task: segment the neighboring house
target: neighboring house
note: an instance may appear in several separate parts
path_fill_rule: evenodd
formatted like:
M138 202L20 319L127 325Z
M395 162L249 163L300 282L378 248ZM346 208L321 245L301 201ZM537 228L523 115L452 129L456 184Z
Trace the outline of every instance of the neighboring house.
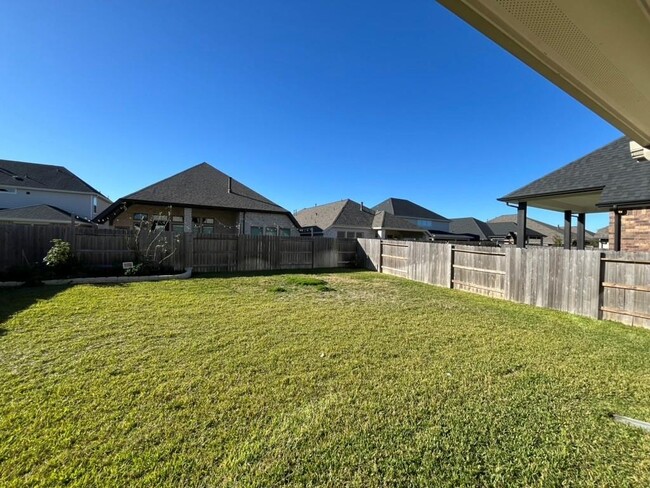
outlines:
M16 209L46 205L81 218L90 220L94 218L111 204L110 200L64 167L59 166L4 160L0 160L0 209Z
M192 232L199 235L230 234L298 236L298 224L290 212L205 162L177 174L123 197L119 199L97 217L95 221L99 223L106 223L116 228L132 228L145 222L154 227L161 227L178 232Z
M61 209L48 205L37 205L33 206L0 210L0 223L37 224L73 224L77 226L92 226L93 224L88 220L74 215Z
M488 223L472 217L451 219L450 227L454 234L460 234L472 237L473 240L480 241L491 241L497 244L512 243L516 242L517 230L517 224L509 222ZM545 235L528 228L527 233L528 243L532 244L543 245Z
M605 249L605 250L609 249L609 225L600 229L598 229L593 238L598 241L598 248L601 249Z
M384 211L408 221L417 226L423 229L435 232L447 233L450 232L450 220L432 211L409 200L396 198L389 198L372 208L376 211Z
M451 233L471 236L474 240L481 241L485 241L490 240L490 235L492 234L492 230L486 222L471 217L457 218L451 219L450 226Z
M563 212L565 221L564 234L570 235L572 226L571 219L575 213L578 217L577 239L579 248L583 248L587 237L583 234L587 213L610 212L610 241L614 250L639 251L650 251L650 162L637 162L632 158L629 148L629 138L623 137L566 165L499 199L508 203L516 203L519 208L518 218L526 219L526 206L530 206ZM565 242L565 247L570 243Z
M296 218L303 228L315 226L321 229L324 237L347 238L370 238L405 239L425 239L426 232L410 222L383 211L378 212L352 200L347 199L340 201L304 209L296 213Z
M563 243L563 229L558 226L554 226L531 218L527 218L527 233L535 232L543 234L545 238L540 245L555 246L561 246ZM493 228L496 223L509 223L517 225L517 214L510 214L508 215L501 215L486 222ZM585 230L585 238L589 241L595 241L595 237L593 232ZM572 242L577 241L577 228L572 226ZM534 240L530 243L535 243Z

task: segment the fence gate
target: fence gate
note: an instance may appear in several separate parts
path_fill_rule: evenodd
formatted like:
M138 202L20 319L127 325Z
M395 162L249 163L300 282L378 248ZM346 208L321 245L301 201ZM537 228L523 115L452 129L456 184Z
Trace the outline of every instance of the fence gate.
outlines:
M397 276L406 277L408 276L409 254L410 245L406 243L401 243L398 241L381 241L380 254L379 270L381 273L392 274Z

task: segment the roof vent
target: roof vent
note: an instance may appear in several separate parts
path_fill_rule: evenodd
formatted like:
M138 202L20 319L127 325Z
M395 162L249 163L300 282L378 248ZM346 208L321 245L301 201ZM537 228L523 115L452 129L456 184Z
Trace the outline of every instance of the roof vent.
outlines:
M360 211L363 211L364 209L363 202L361 202L360 205Z
M232 192L232 177L228 177L228 185L227 192L230 193Z
M630 149L631 157L638 162L643 162L650 161L650 149L644 147L634 141L630 141Z
M24 181L24 178L21 176L17 175L13 175L13 178L18 181Z

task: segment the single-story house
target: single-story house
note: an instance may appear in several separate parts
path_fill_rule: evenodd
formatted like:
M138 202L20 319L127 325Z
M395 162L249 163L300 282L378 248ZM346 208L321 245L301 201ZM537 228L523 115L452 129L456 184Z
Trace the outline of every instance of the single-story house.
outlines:
M527 222L527 206L564 212L564 246L569 249L571 241L572 216L577 214L577 248L583 249L586 241L585 228L586 213L609 212L610 218L610 242L614 250L639 251L650 251L650 162L637 162L630 153L630 140L626 137L622 137L500 198L501 201L518 206L518 222Z
M451 219L450 226L453 233L469 236L474 240L483 242L490 241L498 244L511 243L515 243L517 238L518 232L517 224L509 222L488 223L472 217ZM545 235L533 230L529 228L527 231L527 238L529 244L543 245Z
M308 208L298 211L295 216L302 227L316 226L322 229L324 237L347 238L369 238L404 239L426 239L426 232L414 224L384 211L376 211L352 200L347 199L340 201Z
M527 217L527 234L533 231L544 235L545 239L539 245L558 246L563 245L563 230L560 226L556 226ZM503 223L517 224L517 214L509 214L507 215L502 215L487 221L489 226L494 228L494 224ZM596 242L595 233L585 229L585 240ZM577 226L571 227L571 237L572 243L577 243ZM534 240L530 242L535 244Z
M207 163L202 163L144 188L119 199L93 220L98 223L104 223L116 228L131 228L145 224L155 227L160 227L177 232L191 232L198 235L229 234L284 236L298 236L298 223L290 212L231 177L220 171Z
M50 205L35 205L35 206L12 208L14 209L4 209L0 210L0 223L12 223L38 225L60 224L90 227L94 225L87 219L77 216L63 210Z
M16 210L22 208L32 208L23 212L5 213L5 219L14 214L18 219L31 218L51 217L57 220L61 216L54 216L53 211L42 208L38 211L33 208L42 205L51 207L83 219L90 220L97 216L111 204L110 200L80 178L62 166L50 165L7 160L0 160L0 209L7 209Z
M409 200L396 198L389 198L384 201L371 208L376 211L383 211L408 221L421 228L430 231L440 231L441 233L450 232L449 224L450 220L436 213Z

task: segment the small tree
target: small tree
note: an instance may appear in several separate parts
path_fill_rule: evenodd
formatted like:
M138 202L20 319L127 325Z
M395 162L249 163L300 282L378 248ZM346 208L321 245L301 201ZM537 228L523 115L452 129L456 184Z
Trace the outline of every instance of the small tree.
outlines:
M130 275L151 274L160 270L164 265L165 261L169 260L178 250L178 244L180 240L180 236L176 235L170 237L166 229L170 224L171 220L171 207L168 207L167 214L160 213L152 219L152 223L147 220L143 220L134 225L134 233L128 240L128 248L134 252L136 264L133 268L126 270L125 274ZM164 225L157 225L156 222L164 222Z

